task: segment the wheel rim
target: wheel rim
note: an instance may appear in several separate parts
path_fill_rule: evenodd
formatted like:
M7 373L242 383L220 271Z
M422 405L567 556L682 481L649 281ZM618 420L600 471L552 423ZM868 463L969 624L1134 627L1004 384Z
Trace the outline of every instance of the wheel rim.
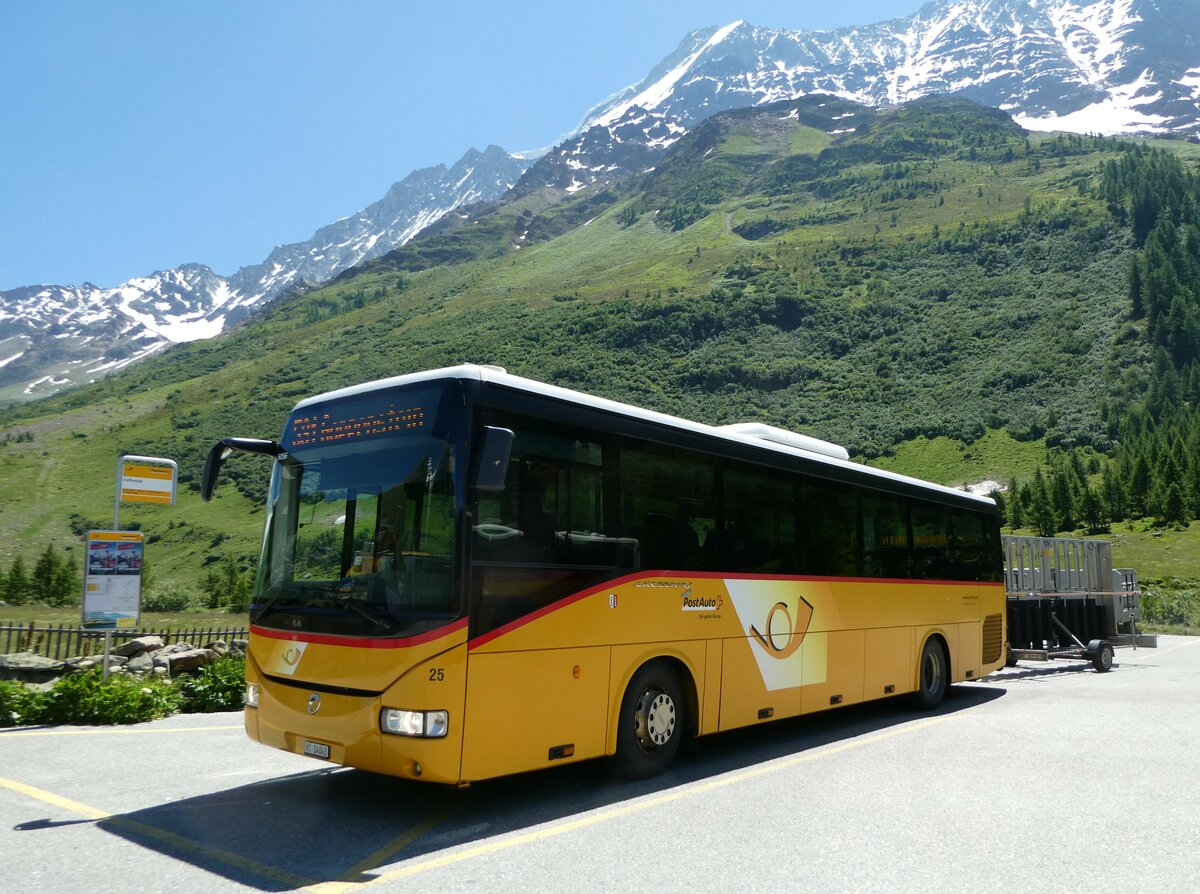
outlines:
M643 750L649 751L655 750L670 741L676 727L676 707L670 695L654 686L644 691L638 701L635 713L635 733L637 741Z
M1113 659L1113 654L1110 648L1102 647L1100 654L1101 663L1106 670L1111 667Z
M942 683L942 659L939 648L929 648L925 653L922 668L922 675L925 692L934 693L940 690Z

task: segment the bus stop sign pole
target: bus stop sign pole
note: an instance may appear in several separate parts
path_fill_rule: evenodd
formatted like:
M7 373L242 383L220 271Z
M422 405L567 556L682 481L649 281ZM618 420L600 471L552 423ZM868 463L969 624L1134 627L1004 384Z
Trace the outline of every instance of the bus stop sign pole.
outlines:
M173 459L126 454L119 457L117 463L117 482L114 512L113 531L120 531L120 510L122 502L138 502L162 505L174 505L176 496L177 464ZM102 667L102 679L105 683L109 679L112 636L112 628L104 629L104 649ZM140 586L138 596L138 617L140 618Z

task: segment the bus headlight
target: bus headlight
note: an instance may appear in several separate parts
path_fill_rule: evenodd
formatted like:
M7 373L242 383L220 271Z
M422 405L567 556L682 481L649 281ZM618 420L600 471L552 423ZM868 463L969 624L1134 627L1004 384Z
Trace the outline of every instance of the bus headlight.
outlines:
M446 736L448 728L448 711L412 711L386 708L381 711L380 720L381 730L386 733L414 737L438 738Z
M244 700L245 706L258 708L259 702L259 687L257 683L246 683L245 689Z

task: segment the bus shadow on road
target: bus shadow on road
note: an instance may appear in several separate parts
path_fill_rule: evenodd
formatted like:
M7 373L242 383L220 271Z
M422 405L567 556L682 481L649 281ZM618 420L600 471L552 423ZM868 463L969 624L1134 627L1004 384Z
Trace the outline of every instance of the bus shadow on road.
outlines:
M960 713L1003 696L1003 686L971 686L956 686L940 708L931 713L915 713L901 700L874 702L705 737L684 752L666 773L646 781L617 779L604 761L592 761L480 783L464 790L419 783L340 768L314 770L172 802L101 820L96 825L115 835L206 871L263 891L284 891L324 882L362 883L401 867L416 874L437 858L439 864L468 859L476 852L495 852L516 843L550 837L577 827L564 823L586 814L589 823L605 822L606 812L651 806L667 797L686 796L686 787L715 780L735 785L737 773L760 768L770 773L772 762L819 756L820 750L880 735L916 722Z

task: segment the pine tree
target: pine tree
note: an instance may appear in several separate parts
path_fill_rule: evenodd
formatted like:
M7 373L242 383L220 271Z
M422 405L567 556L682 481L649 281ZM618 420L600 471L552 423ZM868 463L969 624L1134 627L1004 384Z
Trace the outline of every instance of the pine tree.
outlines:
M1145 307L1140 259L1134 256L1130 264L1128 292L1131 304L1131 315L1133 319L1142 319L1145 314Z
M1058 520L1059 530L1073 530L1076 526L1075 502L1070 483L1068 471L1064 468L1059 468L1052 472L1052 478L1050 487L1051 497L1055 515Z
M1040 470L1035 472L1035 474L1030 490L1029 520L1037 536L1052 537L1060 530L1059 523L1050 494Z
M26 603L32 597L31 583L22 557L18 555L14 558L7 577L6 598L11 604L18 605Z
M1082 492L1079 511L1089 534L1097 534L1109 530L1108 511L1104 504L1102 495L1097 493L1090 485L1085 485Z
M1009 488L1008 515L1010 525L1014 528L1020 528L1024 526L1024 513L1021 496L1021 488L1018 480L1014 477L1011 482Z
M1153 477L1150 464L1144 451L1139 453L1134 461L1128 490L1129 498L1129 506L1133 517L1146 517L1153 486Z
M82 587L79 573L74 563L68 560L61 563L54 580L53 589L57 605L78 605L82 598Z
M33 599L41 604L54 605L54 584L61 562L51 542L46 547L35 565L31 581Z
M1173 481L1167 486L1160 521L1165 524L1187 525L1188 520L1181 487L1178 481Z
M1103 477L1103 487L1104 501L1107 507L1109 515L1112 521L1124 521L1126 511L1126 499L1123 485L1113 465L1109 464L1105 466Z

